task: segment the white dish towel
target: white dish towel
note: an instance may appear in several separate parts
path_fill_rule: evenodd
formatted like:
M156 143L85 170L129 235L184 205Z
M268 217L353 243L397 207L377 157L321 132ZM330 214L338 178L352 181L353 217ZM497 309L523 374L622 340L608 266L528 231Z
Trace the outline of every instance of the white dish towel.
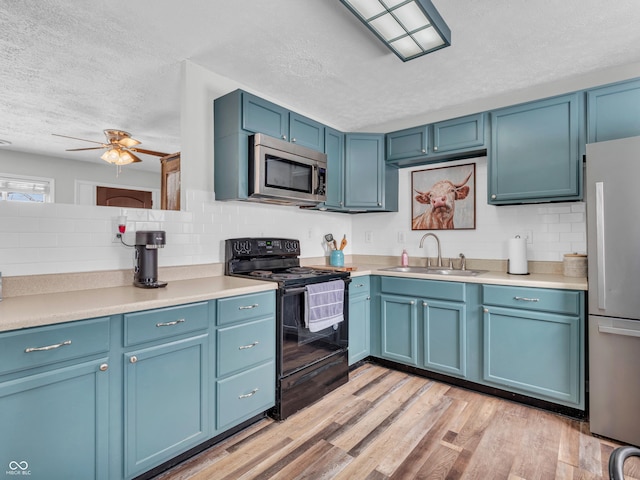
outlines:
M332 281L308 285L305 292L305 326L312 332L316 332L336 324L344 320L344 281L340 280Z

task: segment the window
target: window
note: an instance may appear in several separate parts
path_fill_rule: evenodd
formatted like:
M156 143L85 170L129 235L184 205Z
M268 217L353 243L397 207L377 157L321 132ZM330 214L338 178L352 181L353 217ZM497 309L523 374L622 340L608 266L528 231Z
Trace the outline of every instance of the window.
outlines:
M34 177L0 173L0 200L42 203L48 203L53 201L54 180L52 178Z

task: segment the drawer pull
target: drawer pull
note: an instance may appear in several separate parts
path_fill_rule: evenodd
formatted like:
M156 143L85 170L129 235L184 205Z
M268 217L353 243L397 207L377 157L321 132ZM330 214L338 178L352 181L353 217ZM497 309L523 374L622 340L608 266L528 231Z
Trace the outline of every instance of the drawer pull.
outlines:
M247 398L251 397L257 393L259 389L258 388L254 388L250 393L244 394L239 395L238 398L241 399Z
M531 298L515 296L513 300L520 301L535 302L539 302L539 299L537 298Z
M258 304L251 304L253 305L242 306L238 306L239 310L253 309L258 307L260 305Z
M238 346L239 350L249 349L254 347L258 345L259 343L259 341L254 341L253 343L246 345Z
M157 327L173 326L178 324L183 323L187 320L183 319L177 319L179 320L171 321L172 322L157 323L156 326Z
M356 288L361 288L365 286L364 284L356 284L352 286Z
M71 340L67 340L65 341L60 343L42 347L29 347L25 349L25 353L29 353L39 351L46 351L56 349L64 346L71 345L72 341Z
M131 356L129 360L130 362L130 363L134 364L137 363L138 359L137 356L133 355L135 356Z
M489 313L489 309L487 308L485 308L483 309L484 313Z
M104 363L99 366L99 370L103 372L108 370L109 367L107 363Z

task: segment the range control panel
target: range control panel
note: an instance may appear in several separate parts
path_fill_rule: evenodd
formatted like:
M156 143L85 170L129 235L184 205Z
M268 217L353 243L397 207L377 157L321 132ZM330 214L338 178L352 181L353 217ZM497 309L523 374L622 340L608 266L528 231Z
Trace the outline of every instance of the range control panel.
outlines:
M230 239L226 240L227 260L231 258L248 257L258 258L272 256L300 256L300 245L299 241L294 239L268 238L263 237L261 238L246 238Z

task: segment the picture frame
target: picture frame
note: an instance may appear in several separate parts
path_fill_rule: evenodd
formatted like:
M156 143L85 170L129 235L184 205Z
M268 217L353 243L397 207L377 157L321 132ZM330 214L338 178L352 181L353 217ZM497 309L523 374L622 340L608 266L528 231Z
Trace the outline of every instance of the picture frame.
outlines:
M411 194L411 230L460 230L476 228L476 200L475 163L412 171Z

